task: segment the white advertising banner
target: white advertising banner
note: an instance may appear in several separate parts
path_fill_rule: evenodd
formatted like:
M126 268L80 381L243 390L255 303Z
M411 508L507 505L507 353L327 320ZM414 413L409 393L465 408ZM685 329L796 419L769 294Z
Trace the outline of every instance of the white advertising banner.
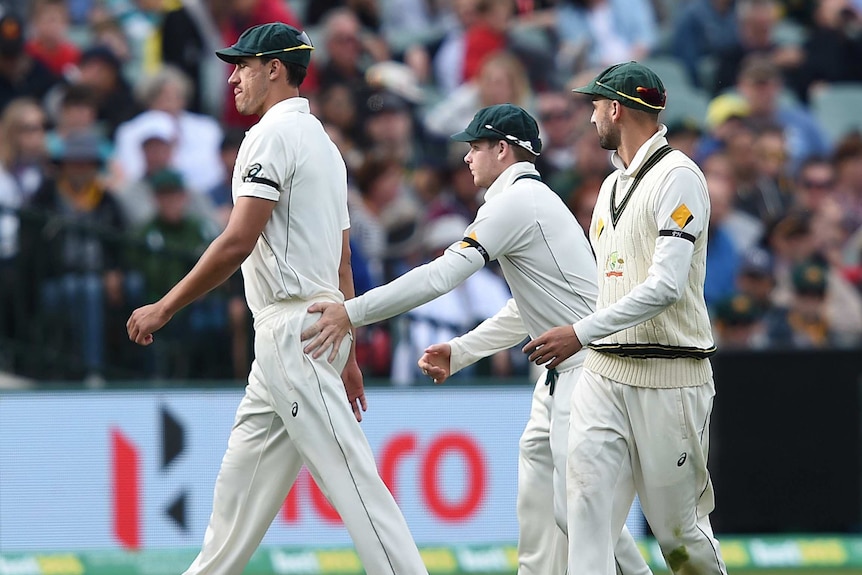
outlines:
M213 485L242 391L157 390L101 392L21 392L0 394L0 552L36 550L137 549L199 547L209 518ZM463 543L512 542L518 540L515 507L518 439L529 414L531 388L524 387L447 388L368 391L369 409L361 425L375 453L379 469L397 500L419 545ZM350 545L350 538L336 515L304 469L265 538L264 544L313 546Z

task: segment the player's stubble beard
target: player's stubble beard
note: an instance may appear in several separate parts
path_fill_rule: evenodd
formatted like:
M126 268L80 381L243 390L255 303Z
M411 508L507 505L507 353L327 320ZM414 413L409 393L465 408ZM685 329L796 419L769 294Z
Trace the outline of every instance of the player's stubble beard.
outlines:
M597 134L598 132L600 146L604 149L614 151L618 149L621 143L621 134L618 126L612 122L608 118L604 118L604 122L597 124Z
M260 111L266 96L265 86L256 81L257 75L247 78L242 84L242 90L239 95L235 95L235 105L238 112L242 115L261 115Z

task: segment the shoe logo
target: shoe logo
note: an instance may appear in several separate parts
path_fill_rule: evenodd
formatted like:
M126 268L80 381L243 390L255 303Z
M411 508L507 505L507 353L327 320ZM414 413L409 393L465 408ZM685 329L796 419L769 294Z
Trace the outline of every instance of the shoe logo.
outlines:
M295 401L292 405L292 407L291 412L293 417L296 417L298 412L298 403L296 402Z
M687 453L683 452L679 458L677 462L677 467L682 467L684 464L687 458Z

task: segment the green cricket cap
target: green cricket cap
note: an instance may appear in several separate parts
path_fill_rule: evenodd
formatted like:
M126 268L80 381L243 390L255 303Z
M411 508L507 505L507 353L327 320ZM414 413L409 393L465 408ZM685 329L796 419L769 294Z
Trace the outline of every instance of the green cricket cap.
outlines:
M310 39L306 33L286 24L279 22L273 22L252 27L243 32L237 41L233 46L215 51L216 55L222 60L231 64L236 64L241 57L271 57L307 68L310 62L311 52L314 48Z
M665 109L667 96L666 90L661 80L652 70L640 63L632 61L611 66L600 73L588 84L582 87L573 89L573 92L602 97L618 101L625 106L646 112L657 113Z
M530 114L520 107L508 103L486 107L478 111L466 129L451 136L454 141L471 142L479 140L503 140L521 147L538 156L542 148L542 144L539 134L538 124Z

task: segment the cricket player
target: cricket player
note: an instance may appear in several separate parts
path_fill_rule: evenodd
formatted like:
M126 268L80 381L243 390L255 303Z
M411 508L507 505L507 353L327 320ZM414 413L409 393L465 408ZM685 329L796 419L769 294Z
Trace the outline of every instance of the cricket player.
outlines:
M223 282L241 265L248 304L254 316L255 358L216 482L212 513L201 550L186 574L235 575L241 573L282 505L303 463L340 515L355 544L366 571L376 575L428 575L401 512L377 472L373 454L358 423L366 406L361 373L355 361L351 337L340 342L329 362L303 354L299 335L314 319L306 310L312 302L339 302L354 295L349 251L346 170L341 156L299 92L314 47L306 34L280 22L247 29L233 46L216 52L221 59L235 66L228 83L233 87L236 107L241 114L260 116L260 121L247 132L239 150L232 181L234 205L225 231L214 240L193 269L158 302L135 310L127 324L130 339L147 346L155 333L180 309Z
M487 188L484 204L460 241L451 244L440 257L346 303L316 303L309 308L310 313L323 312L321 319L303 331L302 340L310 340L305 350L317 359L327 352L332 360L352 326L362 326L398 315L448 292L493 259L498 261L514 296L505 307L471 333L443 346L425 369L442 382L446 366L453 371L524 340L529 335L541 333L564 318L573 322L592 313L596 296L595 263L583 231L559 197L542 182L534 163L542 148L536 121L524 110L508 103L480 109L466 129L451 138L470 144L465 158L477 186ZM518 502L520 575L561 575L565 573L565 461L570 398L583 360L579 354L537 380L528 424L520 440ZM650 572L628 531L620 525L616 554L623 574L646 574Z
M636 490L648 521L670 569L676 574L726 575L726 568L707 517L714 507L713 491L707 467L710 417L715 390L709 357L715 350L703 293L710 208L704 174L690 158L666 145L666 127L657 122L666 102L666 89L656 74L636 61L611 66L576 92L593 96L593 118L602 148L614 150L612 161L617 169L603 182L592 217L589 235L599 266L599 298L596 312L569 325L554 328L523 347L532 360L552 369L589 345L581 379L573 392L567 470L570 575L610 575L614 574L613 536L624 522Z

